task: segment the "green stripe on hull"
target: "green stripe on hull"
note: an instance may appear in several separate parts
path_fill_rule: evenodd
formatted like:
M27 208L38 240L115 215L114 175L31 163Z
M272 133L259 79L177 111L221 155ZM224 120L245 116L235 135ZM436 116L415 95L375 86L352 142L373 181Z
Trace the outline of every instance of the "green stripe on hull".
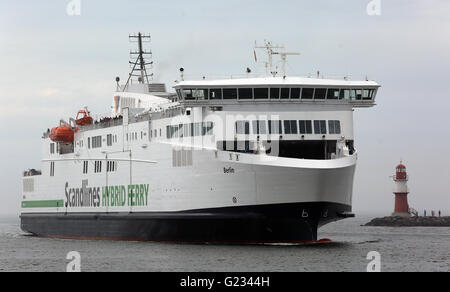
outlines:
M22 208L54 208L63 207L64 203L64 201L62 200L43 200L39 201L22 201Z

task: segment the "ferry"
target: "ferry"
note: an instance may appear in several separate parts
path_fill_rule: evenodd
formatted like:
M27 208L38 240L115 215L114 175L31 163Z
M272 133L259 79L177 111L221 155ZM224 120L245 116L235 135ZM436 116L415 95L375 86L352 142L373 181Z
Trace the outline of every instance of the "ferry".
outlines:
M150 52L143 49L143 44L151 37L140 33L129 37L138 42L139 50L131 52L131 72L123 85L116 77L117 86L112 99L111 112L106 115L94 115L86 108L75 112L77 117L65 120L44 132L42 138L42 170L24 170L20 217L22 231L44 237L111 240L192 242L209 243L297 243L317 241L317 230L325 224L354 216L352 212L352 193L357 156L353 124L353 110L374 106L379 84L366 78L358 82L347 77L327 79L319 75L302 77L288 76L285 71L286 57L295 54L285 52L283 47L267 42L255 48L264 50L268 57L265 63L266 75L256 77L249 68L243 76L224 79L186 78L183 67L171 93L163 83L152 82ZM281 57L281 73L273 63L275 57Z

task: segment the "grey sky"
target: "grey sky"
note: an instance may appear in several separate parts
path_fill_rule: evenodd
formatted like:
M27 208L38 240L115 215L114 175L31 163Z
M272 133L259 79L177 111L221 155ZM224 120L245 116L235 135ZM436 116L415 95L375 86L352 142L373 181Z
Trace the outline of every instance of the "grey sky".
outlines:
M262 72L261 64L255 64L253 58L253 42L268 39L286 46L289 51L301 51L301 56L288 59L288 75L304 75L319 70L326 75L368 76L382 84L375 108L355 110L355 138L359 156L354 191L354 210L358 213L390 213L393 208L392 182L389 177L401 157L410 173L410 205L418 209L440 209L450 214L450 145L449 126L450 30L450 0L381 0L381 16L367 16L366 7L370 0L314 1L169 1L103 1L81 0L81 16L68 16L65 9L70 0L38 1L0 0L0 99L2 111L0 117L0 181L2 188L0 214L17 214L20 199L21 171L27 168L40 168L41 151L40 138L43 131L57 124L60 118L74 115L78 109L86 105L95 113L108 113L117 74L124 80L128 72L129 33L140 31L151 33L157 79L171 86L178 77L178 67L185 67L187 75L200 76L241 74L247 66Z

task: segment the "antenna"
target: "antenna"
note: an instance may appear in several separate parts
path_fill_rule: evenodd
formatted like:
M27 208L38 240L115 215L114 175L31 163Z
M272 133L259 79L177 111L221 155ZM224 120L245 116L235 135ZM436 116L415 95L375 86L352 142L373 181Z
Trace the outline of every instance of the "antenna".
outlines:
M274 52L274 54L279 54L281 57L282 62L282 66L283 76L286 76L286 60L288 55L300 55L300 53L294 52Z
M278 72L274 71L273 70L273 55L280 55L282 62L282 66L283 76L286 76L286 60L288 55L300 55L300 54L296 52L292 52L274 51L274 49L277 49L284 50L284 46L278 46L274 45L269 41L265 40L264 45L260 46L257 45L256 40L255 43L255 49L265 49L268 56L268 62L264 62L266 71L266 75L270 73L274 78Z
M151 51L144 50L143 46L143 42L150 42L152 36L148 35L144 35L140 32L133 35L129 35L130 42L134 43L138 43L138 51L130 51L130 59L129 63L132 69L130 73L129 72L129 77L124 87L124 91L132 79L132 77L137 77L138 83L144 84L145 82L149 85L149 80L152 80L153 76L153 73L147 74L147 65L151 70L153 63L151 60L152 55Z

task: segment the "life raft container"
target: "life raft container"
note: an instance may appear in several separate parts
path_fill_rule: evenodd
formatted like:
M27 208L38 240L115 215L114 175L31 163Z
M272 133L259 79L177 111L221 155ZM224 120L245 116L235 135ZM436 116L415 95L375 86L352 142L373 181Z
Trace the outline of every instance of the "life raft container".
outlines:
M92 124L93 120L92 118L86 110L79 110L76 117L75 124L79 126L84 126ZM82 113L83 117L79 118L79 117Z
M49 136L51 140L55 142L66 143L73 143L74 139L74 135L75 131L72 127L68 126L59 126L61 127L56 127L51 129L50 134Z

